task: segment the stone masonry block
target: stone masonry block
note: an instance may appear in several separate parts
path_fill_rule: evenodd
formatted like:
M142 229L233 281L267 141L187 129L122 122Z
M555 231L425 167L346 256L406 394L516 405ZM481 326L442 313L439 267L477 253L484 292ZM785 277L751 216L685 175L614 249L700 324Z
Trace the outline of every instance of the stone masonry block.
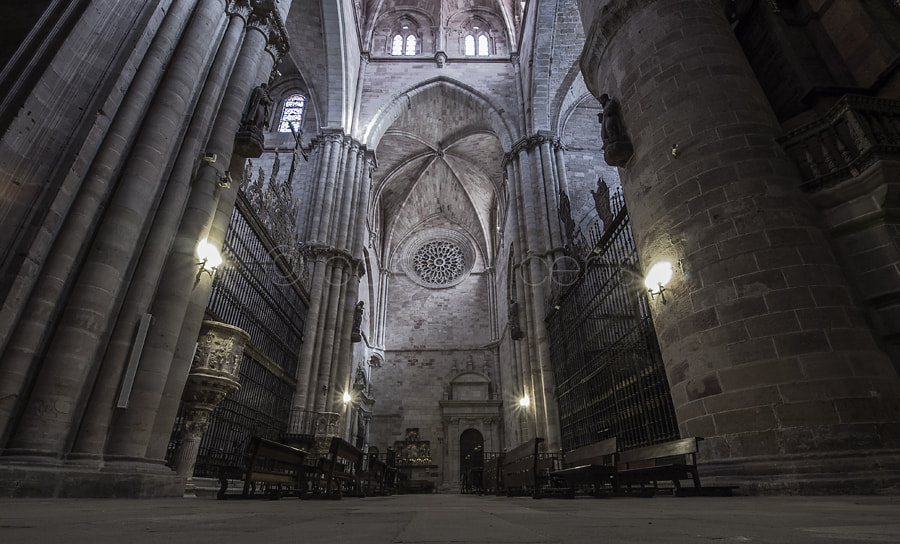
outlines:
M821 352L831 350L824 332L817 330L805 331L786 333L778 335L773 337L778 354L785 357L808 353Z
M727 258L741 254L754 252L768 247L769 241L761 231L748 234L740 235L729 239L720 241L718 245L720 254L723 258Z
M719 394L723 391L716 374L712 373L697 379L690 379L685 382L685 391L688 399L692 401Z
M832 349L839 351L863 351L867 350L876 351L878 348L873 338L868 329L857 328L851 329L831 329L826 332Z
M756 273L748 274L734 278L734 284L739 297L761 296L773 290L782 289L787 288L787 283L780 269L766 270Z
M809 289L804 287L797 287L781 290L773 291L765 295L766 304L770 311L783 311L804 308L814 307L815 303Z
M812 243L812 239L808 230L800 226L795 228L786 228L770 229L767 234L773 247L786 246L795 247L793 246L807 245Z
M730 324L720 326L702 332L700 337L703 344L709 346L721 346L743 342L749 339L747 330L743 322L735 322Z
M851 323L845 310L839 307L825 308L803 309L796 310L796 314L802 329L821 329L843 328L850 327Z
M800 331L800 324L795 313L792 311L772 313L747 319L745 323L746 329L751 337L773 336L787 332Z
M838 415L832 402L825 400L817 400L817 401L782 404L775 405L775 412L781 427L807 427L811 425L833 424L838 422Z
M764 430L754 430L750 432L739 432L725 437L732 452L739 452L739 456L755 456L776 455L781 453L781 442L780 431L775 429L768 429Z
M758 271L758 267L753 256L748 254L744 254L728 259L723 259L718 263L714 263L699 272L703 285L707 286L724 281L728 281L733 277Z
M724 392L720 394L704 398L703 403L705 408L708 413L712 413L721 412L756 406L765 406L777 404L782 401L782 397L777 386L761 386L730 392Z
M755 387L789 383L801 380L803 376L798 359L777 359L763 360L757 359L750 359L748 363L719 371L720 382L725 392L740 390ZM770 339L760 339L745 343L763 353L767 351L766 346L772 346L770 351L775 352Z
M842 286L823 286L813 285L810 290L815 302L818 307L839 306L852 306L852 300L846 288Z
M683 337L689 336L701 331L707 330L716 327L720 324L717 317L715 308L707 308L681 319L678 324L679 334Z
M719 319L722 324L726 324L753 317L767 315L769 312L764 297L759 296L741 298L729 303L720 304L717 308Z
M757 407L721 412L713 414L714 421L719 434L735 434L745 432L775 430L779 425L772 406L757 406Z

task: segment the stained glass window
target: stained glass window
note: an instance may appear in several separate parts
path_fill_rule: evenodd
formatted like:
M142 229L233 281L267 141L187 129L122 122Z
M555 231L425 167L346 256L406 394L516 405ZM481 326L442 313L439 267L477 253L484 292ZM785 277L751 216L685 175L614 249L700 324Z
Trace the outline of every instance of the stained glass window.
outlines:
M304 112L306 97L301 94L293 94L285 100L278 128L278 132L291 132L291 127L293 127L294 131L299 132Z
M406 46L404 54L408 56L412 56L416 54L416 36L411 34L406 37Z
M394 55L403 55L403 48L404 40L402 35L398 34L394 36L392 43L392 47L391 54Z

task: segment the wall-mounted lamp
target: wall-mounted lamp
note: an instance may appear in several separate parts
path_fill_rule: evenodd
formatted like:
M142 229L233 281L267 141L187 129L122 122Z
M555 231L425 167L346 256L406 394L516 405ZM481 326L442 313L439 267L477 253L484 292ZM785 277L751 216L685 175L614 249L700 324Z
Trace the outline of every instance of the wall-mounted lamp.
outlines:
M342 400L345 405L350 403L352 400L352 395L347 391L345 391L342 396Z
M677 158L679 154L679 148L678 144L673 144L671 151L671 154L673 158Z
M230 188L231 186L232 179L229 171L227 171L223 174L217 176L217 183L218 187L225 189Z
M530 406L530 400L527 394L522 396L519 400L519 405L524 408L526 408Z
M206 272L212 277L222 262L222 258L216 246L209 242L206 237L198 243L196 251L197 256L202 260L197 263L199 269L195 281L195 286L200 280L202 273Z
M665 287L672 278L673 274L673 267L671 262L667 261L660 261L651 266L644 280L644 284L652 298L659 296L662 303L665 304L666 300L664 295Z

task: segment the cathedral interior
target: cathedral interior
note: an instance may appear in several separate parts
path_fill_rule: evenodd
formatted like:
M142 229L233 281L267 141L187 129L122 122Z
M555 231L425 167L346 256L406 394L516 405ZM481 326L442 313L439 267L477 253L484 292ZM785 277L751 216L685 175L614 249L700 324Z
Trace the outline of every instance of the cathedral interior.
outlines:
M748 494L880 493L900 487L900 202L890 190L900 188L900 3L891 0L37 0L0 8L0 497L176 497L242 464L254 436L321 454L334 436L373 456L391 455L408 483L439 494L466 490L473 468L531 441L552 456L615 437L621 452L698 436L697 466L705 484L731 485Z

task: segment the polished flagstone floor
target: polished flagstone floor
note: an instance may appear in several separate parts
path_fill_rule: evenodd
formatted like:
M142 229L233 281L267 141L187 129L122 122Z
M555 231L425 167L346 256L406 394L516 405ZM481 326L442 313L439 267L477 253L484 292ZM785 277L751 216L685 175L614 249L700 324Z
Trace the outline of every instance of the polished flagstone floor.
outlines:
M287 498L281 500L145 499L0 499L0 544L36 543L99 544L189 543L194 544L361 543L365 544L460 543L665 543L732 542L833 544L869 542L900 542L900 496L763 497L690 497L541 499L445 494L310 501Z

